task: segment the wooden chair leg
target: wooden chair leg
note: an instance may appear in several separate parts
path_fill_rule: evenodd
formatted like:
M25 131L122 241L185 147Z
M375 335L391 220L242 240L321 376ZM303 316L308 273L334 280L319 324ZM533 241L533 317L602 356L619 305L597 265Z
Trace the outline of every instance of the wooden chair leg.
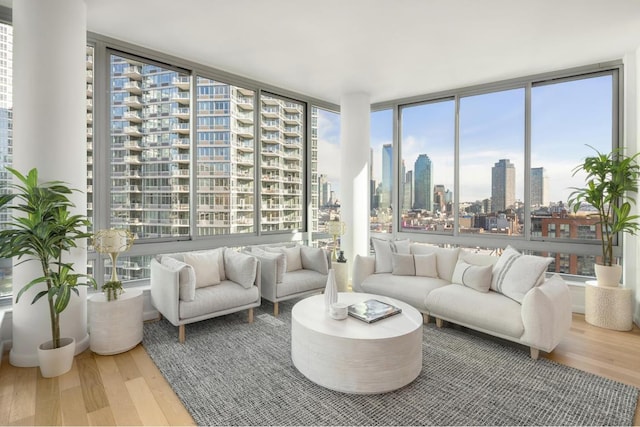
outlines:
M274 302L274 317L279 315L279 304L278 302Z
M185 326L186 325L182 324L180 325L179 326L179 341L182 345L185 341L185 334L186 336Z
M424 324L428 324L430 322L430 318L429 314L423 313L423 322Z
M532 347L530 347L530 355L532 359L537 360L539 357L539 349Z
M435 319L436 322L436 326L439 328L443 327L443 325L444 323L442 319L438 318Z
M253 323L254 319L254 311L253 307L248 309L248 323Z

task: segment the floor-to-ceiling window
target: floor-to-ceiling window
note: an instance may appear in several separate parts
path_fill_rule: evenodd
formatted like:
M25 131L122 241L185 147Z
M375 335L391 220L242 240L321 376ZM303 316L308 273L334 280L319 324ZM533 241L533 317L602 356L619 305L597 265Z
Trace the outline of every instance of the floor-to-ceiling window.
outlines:
M596 222L592 206L582 206L576 214L567 204L572 187L584 184L584 176L572 171L587 156L595 154L595 150L605 154L618 146L620 122L619 103L621 90L617 65L607 69L588 67L576 72L555 73L543 76L451 92L436 98L397 104L399 123L400 159L397 165L400 182L392 187L400 192L398 201L401 213L394 227L401 235L424 241L470 247L480 250L502 248L511 243L529 252L554 257L548 271L580 276L593 276L593 264L599 252Z
M393 109L387 109L371 112L370 127L370 169L369 173L370 179L370 231L388 233L392 232L393 217L392 204L392 190L394 181L393 174Z
M401 161L399 173L399 191L400 229L406 231L412 230L452 234L454 224L453 205L455 142L455 102L451 98L432 102L408 105L403 106L400 110L401 123L400 138Z

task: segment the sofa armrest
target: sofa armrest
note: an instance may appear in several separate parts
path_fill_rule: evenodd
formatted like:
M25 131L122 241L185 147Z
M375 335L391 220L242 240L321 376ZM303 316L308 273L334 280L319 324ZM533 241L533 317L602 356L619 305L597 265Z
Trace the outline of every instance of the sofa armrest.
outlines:
M356 292L365 292L361 287L361 283L370 275L374 274L375 270L375 256L366 256L356 255L353 266L352 289Z
M525 295L522 304L522 318L524 326L524 333L521 340L531 346L547 352L552 351L563 338L569 330L572 322L572 310L570 292L568 286L560 276L555 274L541 285L533 288Z
M179 310L179 272L170 269L163 265L155 259L152 259L150 263L150 290L152 303L161 314L175 326L180 325Z

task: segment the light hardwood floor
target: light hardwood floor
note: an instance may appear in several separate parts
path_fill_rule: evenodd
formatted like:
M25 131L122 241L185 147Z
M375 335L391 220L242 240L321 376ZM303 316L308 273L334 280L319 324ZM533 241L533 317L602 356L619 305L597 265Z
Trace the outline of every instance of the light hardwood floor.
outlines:
M99 356L88 350L75 358L73 368L69 373L53 379L42 378L37 368L15 368L8 363L8 355L4 355L0 369L0 425L194 425L193 420L149 357L141 345L128 352L112 356ZM636 327L630 332L619 332L598 328L586 323L583 316L574 314L571 331L553 353L541 355L558 362L638 387L640 387L640 330ZM633 425L640 425L640 414L637 407Z

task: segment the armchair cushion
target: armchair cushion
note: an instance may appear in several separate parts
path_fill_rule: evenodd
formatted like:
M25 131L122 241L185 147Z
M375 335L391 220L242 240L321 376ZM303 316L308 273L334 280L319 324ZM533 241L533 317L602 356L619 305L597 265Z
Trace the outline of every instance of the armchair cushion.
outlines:
M196 276L193 267L172 257L164 256L161 259L161 263L169 269L173 271L179 271L179 296L180 300L189 302L194 300L196 287Z
M328 263L327 256L325 252L322 248L317 248L306 246L300 246L300 252L301 264L303 269L316 271L321 274L328 274Z
M207 251L203 252L184 253L183 259L184 257L184 262L192 267L195 273L195 287L198 288L220 284L219 261L220 252L216 251Z
M254 257L247 254L239 253L232 249L228 248L224 251L224 258L226 274L228 279L239 284L246 289L251 288L256 279L256 270L258 260Z
M286 255L286 260L287 272L295 271L303 269L301 257L301 251L300 246L295 246L290 248L284 247L280 249Z

